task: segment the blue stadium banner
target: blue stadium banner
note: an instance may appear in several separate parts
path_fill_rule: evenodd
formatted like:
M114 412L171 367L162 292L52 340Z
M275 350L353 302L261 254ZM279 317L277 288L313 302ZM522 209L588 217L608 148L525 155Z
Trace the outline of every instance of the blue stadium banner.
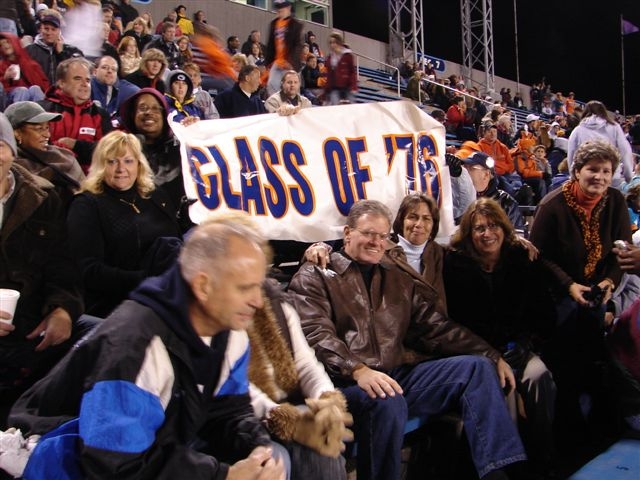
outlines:
M418 59L420 60L424 57L424 61L431 63L436 71L443 72L445 71L446 67L445 61L442 59L428 55L423 55L423 54L419 52L418 55Z

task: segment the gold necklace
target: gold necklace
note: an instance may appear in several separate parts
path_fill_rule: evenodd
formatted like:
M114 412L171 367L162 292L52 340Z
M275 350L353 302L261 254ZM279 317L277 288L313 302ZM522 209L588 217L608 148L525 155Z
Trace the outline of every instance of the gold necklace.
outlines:
M140 214L141 212L139 208L135 205L135 199L134 197L133 202L129 202L123 199L124 198L119 198L119 201L124 203L130 206L134 210L136 214Z

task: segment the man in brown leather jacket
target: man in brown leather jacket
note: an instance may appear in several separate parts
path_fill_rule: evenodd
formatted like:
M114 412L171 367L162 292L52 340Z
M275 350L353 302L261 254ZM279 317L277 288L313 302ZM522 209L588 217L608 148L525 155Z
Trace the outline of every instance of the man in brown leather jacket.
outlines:
M385 254L384 246L390 230L392 214L386 206L375 200L363 200L353 204L344 231L344 249L331 255L327 270L307 263L303 265L290 283L305 335L337 386L341 387L354 418L354 431L358 446L357 465L358 479L382 479L395 480L400 477L400 454L406 418L418 416L424 419L454 409L459 410L463 418L473 460L479 476L484 479L508 478L502 468L526 458L516 427L509 417L501 387L511 389L515 384L513 373L495 349L465 328L437 313L435 307L437 295L432 287L405 272Z

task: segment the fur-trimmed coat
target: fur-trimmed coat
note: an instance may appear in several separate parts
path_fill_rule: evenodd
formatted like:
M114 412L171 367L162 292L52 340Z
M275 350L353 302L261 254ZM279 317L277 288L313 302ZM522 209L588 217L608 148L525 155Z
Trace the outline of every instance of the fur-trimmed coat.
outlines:
M323 392L335 389L321 363L316 359L314 351L310 348L303 334L298 315L275 280L267 280L264 285L264 306L256 313L252 327L248 331L250 340L251 354L249 368L250 391L252 404L257 417L264 418L270 410L282 402L303 403L305 398L319 398Z

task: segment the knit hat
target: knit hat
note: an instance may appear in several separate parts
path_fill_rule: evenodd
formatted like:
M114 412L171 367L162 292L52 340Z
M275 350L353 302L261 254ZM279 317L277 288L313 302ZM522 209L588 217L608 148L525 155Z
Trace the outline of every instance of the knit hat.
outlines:
M188 74L181 70L174 70L169 73L168 79L168 83L167 81L169 87L167 93L173 95L171 90L171 86L174 82L178 81L182 81L186 82L187 86L187 91L185 96L185 100L191 97L193 93L193 82Z
M56 113L49 113L44 110L43 107L36 103L31 101L20 101L9 105L4 112L14 129L17 128L26 123L40 123L52 121L57 121L61 119L63 115Z
M17 156L17 147L13 129L9 121L4 113L0 113L0 140L6 143L11 149L14 157Z

